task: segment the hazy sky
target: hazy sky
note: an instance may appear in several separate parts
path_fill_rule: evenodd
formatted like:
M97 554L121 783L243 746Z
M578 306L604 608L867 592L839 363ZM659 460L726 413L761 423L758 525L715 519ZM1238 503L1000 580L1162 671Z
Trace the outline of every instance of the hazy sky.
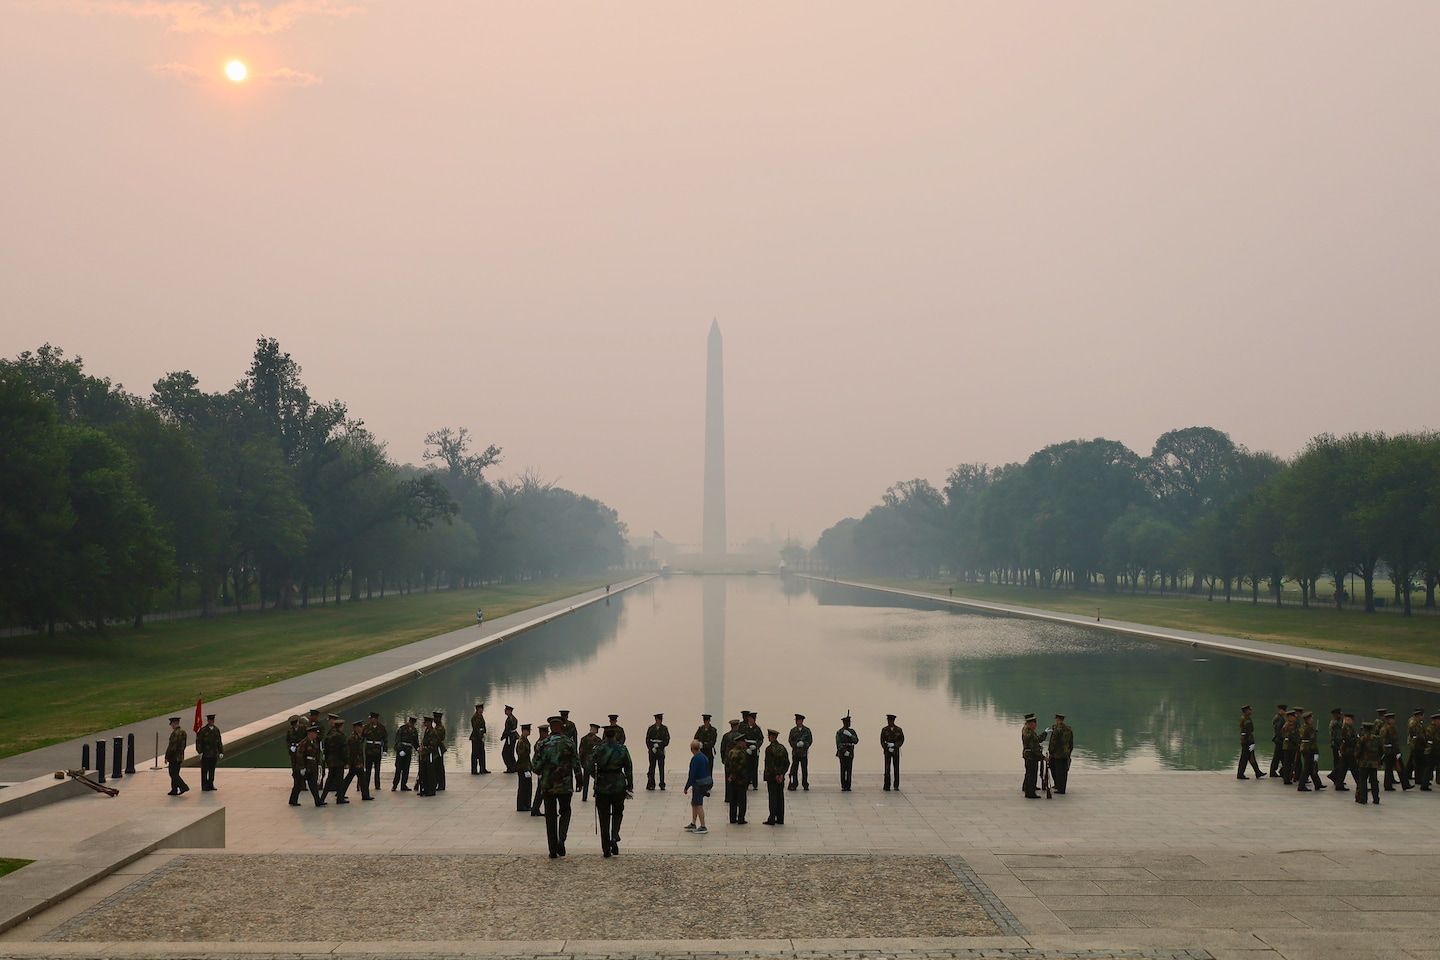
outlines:
M233 384L259 335L275 335L300 362L315 396L344 398L401 460L418 460L426 430L460 424L506 449L501 476L528 468L615 505L636 534L699 541L706 335L712 316L725 331L731 540L787 528L807 537L869 505L895 479L943 476L955 462L1018 460L1048 442L1104 434L1143 452L1169 427L1212 423L1250 446L1289 454L1316 431L1434 426L1440 319L1440 7L1432 3L1106 3L582 2L6 0L0 6L0 353L54 342L142 394L165 371L189 367L210 390ZM232 56L248 62L251 80L232 85L221 71Z

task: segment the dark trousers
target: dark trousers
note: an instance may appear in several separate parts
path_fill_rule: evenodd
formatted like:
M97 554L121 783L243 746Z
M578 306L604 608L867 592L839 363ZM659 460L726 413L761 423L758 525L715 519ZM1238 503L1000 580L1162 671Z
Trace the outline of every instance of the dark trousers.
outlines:
M416 786L419 796L434 796L434 762L426 755L422 754L419 759Z
M599 826L599 831L602 853L616 853L620 827L623 820L625 804L625 794L603 794L596 792L595 803Z
M770 821L777 824L784 824L785 793L784 784L771 778L767 778L768 804L768 816Z
M581 795L582 803L587 801L589 793L589 787L591 779L589 774L582 771L579 777L579 788ZM598 802L598 793L597 795L597 804Z
M839 758L840 774L840 786L842 791L851 791L853 763L853 757L842 757Z
M1051 757L1049 762L1054 793L1065 795L1068 778L1068 773L1072 758L1068 757Z
M316 806L322 805L323 801L319 788L318 773L308 773L302 768L292 769L292 791L288 802L293 805L298 804L301 791L308 788Z
M200 763L201 787L202 791L210 791L215 789L214 782L216 769L218 762L218 756L205 757L201 756Z
M544 814L549 853L563 855L571 819L572 793L562 793L560 794L546 794L543 798Z
M808 754L797 753L793 754L788 773L790 790L795 790L798 784L803 784L804 789L808 790L809 786L808 779Z
M534 775L532 772L532 782L534 786L532 794L532 801L530 811L531 815L537 817L543 816L543 805L544 797L542 791L538 789L539 785L534 779Z
M445 764L445 751L441 750L435 756L433 764L433 791L444 791L446 787Z
M1272 741L1274 745L1269 771L1269 777L1275 777L1280 774L1282 763L1282 754L1281 743L1278 741Z
M1337 789L1346 789L1346 775L1351 772L1352 763L1341 752L1338 748L1332 748L1333 765L1330 778ZM1356 776L1358 781L1358 772Z
M892 787L892 767L893 769L893 787L898 790L900 786L900 751L898 747L893 750L884 750L884 789L889 791Z
M1024 758L1024 770L1023 791L1026 796L1037 796L1037 784L1039 769L1039 759Z
M170 778L170 788L172 792L179 793L189 790L188 785L180 775L181 765L180 761L167 761L167 765Z
M470 770L471 774L488 773L486 762L484 743L483 741L471 740Z
M522 772L517 778L517 795L516 806L517 812L530 812L532 804L532 791L533 785L531 777Z
M1429 771L1425 756L1421 752L1419 748L1412 748L1410 752L1409 761L1407 765L1407 770L1414 784L1424 789L1429 789Z
M380 771L381 759L379 752L372 756L367 752L364 764L364 778L368 784L373 778L374 789L379 790L381 787L381 775Z
M345 800L345 793L348 783L346 779L344 767L330 767L327 771L327 776L322 791L322 797L329 793L334 793L337 801Z
M748 782L751 789L758 789L759 779L759 757L757 753L748 757L746 767Z
M1253 748L1254 744L1250 741L1242 741L1240 755L1237 767L1237 777L1244 776L1247 763L1251 766L1257 779L1261 777L1261 772L1258 765Z
M1384 772L1384 790L1393 790L1396 783L1396 771L1399 766L1403 785L1408 786L1408 777L1404 774L1403 766L1398 763L1398 758L1394 756L1385 756L1382 761Z
M742 779L732 782L726 782L729 790L728 802L729 806L729 818L731 823L737 823L746 819L748 792L746 782Z
M351 767L348 772L341 789L341 797L348 790L352 782L358 782L362 799L367 800L371 799L369 787L370 780L368 772L362 767Z
M506 739L502 744L501 757L506 773L516 773L515 762L514 741Z
M411 761L411 752L407 747L397 749L392 780L392 790L398 787L408 789Z
M1373 768L1358 768L1354 771L1356 778L1355 802L1362 804L1367 803L1367 793L1377 805L1380 801L1380 789L1378 775L1378 771Z
M654 789L657 782L656 774L658 768L658 782L661 789L665 789L665 756L663 750L650 751L647 778L647 789Z

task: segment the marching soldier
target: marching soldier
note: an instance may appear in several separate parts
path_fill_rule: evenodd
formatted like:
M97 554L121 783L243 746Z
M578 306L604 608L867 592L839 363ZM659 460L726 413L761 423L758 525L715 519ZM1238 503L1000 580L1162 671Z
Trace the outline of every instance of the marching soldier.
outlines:
M513 708L510 704L503 707L505 716L501 740L502 744L501 757L507 774L512 774L517 772L515 761L515 745L517 738L518 721L513 712Z
M609 725L615 727L617 732L616 740L622 745L626 743L626 733L623 727L618 724L618 714L608 714Z
M1423 790L1429 790L1425 767L1424 746L1425 740L1424 734L1425 720L1423 708L1415 708L1407 724L1407 742L1408 752L1405 770L1412 782Z
M1384 749L1384 731L1375 731L1373 723L1367 722L1362 725L1362 730L1356 744L1356 789L1355 803L1367 804L1367 793L1376 805L1380 804L1378 769L1383 761Z
M1073 731L1065 722L1065 715L1056 713L1054 724L1047 739L1049 760L1055 795L1065 795L1066 791L1073 747Z
M1024 764L1024 778L1022 788L1025 799L1040 799L1037 789L1039 767L1042 757L1041 739L1036 730L1037 723L1035 713L1025 714L1022 730L1022 757Z
M1356 716L1352 713L1344 713L1339 733L1340 739L1338 754L1338 768L1333 772L1332 781L1338 791L1348 791L1349 787L1345 783L1347 772L1354 772L1358 780L1356 746L1358 738L1354 724Z
M219 759L223 758L223 740L221 732L214 722L216 714L206 714L206 724L196 733L196 748L200 758L201 780L201 791L206 792L217 790L214 783L216 769Z
M884 791L892 790L892 767L894 779L894 790L900 790L900 751L904 741L904 731L894 723L897 715L887 714L887 724L880 733L880 741L884 758Z
M671 739L668 728L663 722L663 713L655 713L654 718L655 722L646 730L646 740L648 756L647 791L654 791L656 787L656 773L658 767L658 783L660 791L665 791L665 751Z
M435 769L438 756L438 738L435 730L433 717L427 716L422 719L422 729L418 753L419 759L417 783L417 795L421 797L433 797L435 793Z
M1326 789L1318 773L1318 730L1313 718L1313 712L1305 711L1299 735L1299 758L1300 784L1297 789L1301 792L1309 792L1312 784L1315 791Z
M732 824L742 825L747 822L746 817L748 794L747 786L748 782L749 742L742 734L737 733L732 739L723 756L723 763L727 784L727 799L729 807L729 817Z
M190 789L179 773L184 759L188 738L185 732L180 726L180 717L169 717L170 732L164 756L168 769L171 787L168 796L181 796Z
M1269 773L1269 777L1274 778L1280 774L1283 755L1283 740L1282 729L1286 720L1288 707L1284 704L1278 704L1276 715L1272 718L1273 734L1272 738L1273 750Z
M767 729L768 742L764 757L764 774L769 798L767 825L784 825L785 778L790 764L790 758L786 747L778 741L779 732L774 729Z
M788 790L793 791L797 789L797 783L802 783L805 791L809 791L808 776L808 753L813 741L813 733L804 723L805 718L803 714L795 713L795 725L789 732L787 737L791 753L791 764L788 772L789 778Z
M514 762L517 775L517 812L530 812L532 804L532 776L530 743L529 739L531 724L520 724L520 733L514 747Z
M548 722L537 726L531 751L531 770L533 775L535 769L535 763L541 747L551 734L551 729ZM530 813L532 817L542 817L544 795L537 781L533 785ZM538 779L532 775L532 780Z
M292 773L292 779L300 765L299 746L307 737L306 729L302 724L302 718L298 715L291 715L288 719L289 725L286 732L286 738L287 750L289 754Z
M299 794L302 789L308 789L313 799L315 808L326 805L319 788L319 775L321 766L322 752L318 726L310 726L306 732L306 737L297 745L296 754L297 760L292 772L292 790L289 800L290 806L299 806Z
M378 791L381 787L381 777L380 768L383 755L389 748L388 730L382 721L378 711L370 711L368 720L364 724L361 732L364 739L364 766L363 771L367 782L373 778L373 788Z
M443 792L446 788L445 754L448 750L448 731L443 722L443 711L435 710L432 715L438 744L436 758L433 768L433 789L437 792Z
M572 800L575 781L579 766L576 744L565 730L565 717L555 716L548 719L552 733L537 748L533 764L536 781L543 799L547 841L550 858L564 857L566 853L565 845L571 820Z
M484 741L487 727L483 712L484 702L477 702L470 721L471 730L470 735L471 752L470 761L470 771L472 775L486 774L490 772L486 766Z
M370 777L367 768L367 750L364 732L365 725L364 721L354 721L353 731L347 742L348 771L346 776L342 793L349 788L351 782L358 779L362 800L368 801L373 799L369 790Z
M343 728L343 720L335 714L330 714L331 728L326 734L323 743L327 773L322 795L334 793L337 806L349 803L345 795L346 790L345 769L348 758L348 740Z
M611 726L605 729L604 738L592 751L587 776L595 781L595 802L602 853L607 858L618 854L619 830L623 820L625 801L633 795L633 765L627 748L618 741L618 728Z
M1385 772L1384 787L1385 791L1393 791L1396 782L1395 775L1398 771L1400 787L1407 792L1411 787L1407 771L1401 761L1400 751L1399 734L1395 713L1387 710L1384 714L1384 725L1382 729L1382 760Z
M1236 779L1245 780L1251 779L1244 774L1247 763L1253 768L1256 780L1264 778L1265 774L1260 771L1255 755L1255 744L1254 725L1251 705L1246 705L1241 707L1242 715L1239 722L1240 740L1240 753L1237 769Z
M757 722L758 714L753 711L742 711L742 723L741 736L747 741L747 779L752 790L758 790L760 771L760 755L766 737Z
M692 738L701 744L701 750L711 762L713 767L718 731L711 723L712 715L705 712L702 716L702 721Z
M406 721L398 728L396 736L396 756L395 767L392 783L392 793L398 789L403 792L410 792L409 779L412 761L420 745L420 733L416 728L417 718L409 715Z
M578 753L581 770L579 775L580 779L581 797L582 802L587 802L590 788L591 774L590 759L597 746L602 742L603 738L599 733L601 727L597 724L591 723L587 734L581 738L578 749Z
M840 787L843 792L849 792L851 788L853 763L855 749L859 742L858 732L851 727L851 717L848 712L846 716L841 719L842 727L835 733L836 755L839 760L840 772Z
M1332 761L1331 772L1326 776L1337 789L1345 789L1342 784L1344 776L1344 772L1340 754L1342 745L1344 721L1342 708L1333 708L1328 727L1328 732Z
M1284 785L1288 786L1295 782L1296 773L1293 765L1294 757L1294 745L1297 741L1298 727L1298 711L1292 709L1286 713L1285 720L1281 728L1281 771Z

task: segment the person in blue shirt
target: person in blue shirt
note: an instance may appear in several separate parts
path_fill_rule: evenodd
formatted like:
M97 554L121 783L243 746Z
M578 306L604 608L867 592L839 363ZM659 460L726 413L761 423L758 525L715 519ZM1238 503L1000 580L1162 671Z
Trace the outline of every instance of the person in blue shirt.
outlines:
M713 786L712 766L709 757L702 751L700 740L691 740L690 747L692 755L684 791L690 794L692 820L684 829L700 834L707 834L703 802Z

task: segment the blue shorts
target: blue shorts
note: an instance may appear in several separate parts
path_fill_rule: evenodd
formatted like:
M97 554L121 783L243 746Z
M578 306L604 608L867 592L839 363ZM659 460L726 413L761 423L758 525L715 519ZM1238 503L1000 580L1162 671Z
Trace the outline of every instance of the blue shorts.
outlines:
M698 786L692 786L691 791L691 805L697 807L703 806L704 800L708 792L709 788Z

